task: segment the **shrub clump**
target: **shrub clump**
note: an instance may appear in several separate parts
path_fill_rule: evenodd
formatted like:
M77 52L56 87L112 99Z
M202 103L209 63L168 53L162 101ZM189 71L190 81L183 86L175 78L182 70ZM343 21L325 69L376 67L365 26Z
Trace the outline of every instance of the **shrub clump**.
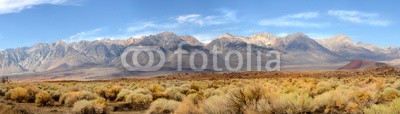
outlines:
M378 113L387 114L399 114L400 112L400 99L398 98L394 100L389 104L387 105L379 104L375 104L368 108L364 108L364 110L363 110L365 114L380 114Z
M185 96L186 95L182 94L181 89L177 87L170 87L172 88L167 88L164 93L164 96L168 99L170 99L178 101L182 101Z
M249 86L242 88L238 89L234 89L231 91L230 92L228 97L227 98L228 102L228 106L232 111L232 113L243 113L250 110L256 111L255 107L259 101L263 98L264 98L266 92L264 88L259 86Z
M147 109L150 105L150 104L153 100L153 98L150 94L144 95L146 94L137 93L133 93L129 95L128 95L126 99L126 102L130 104L132 109L136 111L139 111Z
M6 92L7 92L6 89L0 89L0 96L5 96Z
M26 87L28 93L27 98L26 97L27 102L31 102L34 103L35 101L36 94L40 92L40 89L38 88L34 85L30 85Z
M39 92L38 94L36 94L35 98L35 102L37 106L50 106L52 105L54 101L49 93L44 91Z
M60 101L61 104L64 104L69 107L72 107L75 102L77 101L86 99L87 100L91 100L95 98L95 96L91 93L87 91L80 91L78 92L72 92L66 93L61 96L59 101Z
M97 98L97 99L89 101L87 100L81 100L74 103L73 108L73 112L80 114L105 114L107 112L106 107L106 100L103 98Z
M100 96L107 99L108 100L114 101L117 97L117 96L122 89L122 87L121 86L117 86L115 85L109 88L101 87L96 88L95 92Z
M148 114L161 114L174 113L174 109L175 111L179 106L181 103L177 101L173 100L170 100L162 98L161 99L157 99L157 100L151 103L150 107L147 111Z
M228 105L228 100L227 102L226 97L222 96L212 96L207 99L200 105L200 111L201 109L202 113L213 114L220 114L224 113L231 112L231 111Z
M122 89L122 87L118 86L113 86L107 90L105 94L105 98L109 100L115 100L118 94Z
M204 100L204 96L197 94L191 94L187 96L183 101L179 107L175 111L175 113L182 114L197 114L201 113L200 110L200 106L199 108L200 103Z
M122 89L118 94L115 100L116 101L124 101L128 95L132 93L133 91L126 89Z
M158 84L151 84L149 88L150 92L151 91L154 98L155 99L157 99L163 97L163 93L165 90L165 88Z
M328 82L321 82L316 85L316 90L317 94L321 94L328 91L332 90L333 88L332 84L331 84Z
M11 89L6 93L6 98L9 99L13 100L14 101L21 102L25 101L26 103L28 100L27 101L28 97L28 90L24 88L18 87L17 88Z
M383 89L385 90L380 94L380 101L392 101L394 99L398 98L400 95L400 93L397 89L389 87L387 88Z

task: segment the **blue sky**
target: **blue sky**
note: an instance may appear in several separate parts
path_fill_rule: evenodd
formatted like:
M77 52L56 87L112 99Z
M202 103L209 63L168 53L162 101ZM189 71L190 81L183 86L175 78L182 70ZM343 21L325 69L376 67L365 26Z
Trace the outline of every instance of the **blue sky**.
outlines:
M339 0L320 1L314 0L281 0L277 1L261 0L244 1L232 0L115 0L0 0L0 49L12 48L32 45L36 43L49 43L64 40L70 42L82 40L92 40L104 38L121 39L121 38L138 37L145 35L154 34L165 31L172 31L179 35L192 35L198 38L200 41L207 42L224 33L229 33L234 35L247 36L264 31L268 32L281 36L292 33L298 32L302 32L313 38L323 38L339 34L345 34L351 37L355 41L376 44L382 46L400 46L400 29L399 22L400 18L398 5L400 2L395 0L380 1L366 0L361 1Z

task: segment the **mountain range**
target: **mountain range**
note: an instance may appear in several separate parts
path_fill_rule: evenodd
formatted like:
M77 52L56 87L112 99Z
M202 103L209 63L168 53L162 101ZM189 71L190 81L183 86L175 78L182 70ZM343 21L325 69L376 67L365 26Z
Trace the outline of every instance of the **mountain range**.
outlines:
M296 33L288 35L284 37L278 37L270 33L264 32L252 35L248 37L236 36L229 34L224 34L206 44L201 42L192 36L179 36L171 32L164 32L154 35L144 36L140 38L131 38L120 40L115 40L105 39L93 41L85 41L66 43L68 42L60 41L53 43L42 43L27 47L3 50L0 54L0 61L1 69L3 74L27 73L32 73L54 71L61 71L73 69L105 67L109 67L118 68L122 67L120 57L124 50L130 46L156 46L161 48L167 57L165 67L167 70L176 69L176 59L177 55L173 52L177 50L179 42L186 42L184 50L190 51L200 50L206 52L208 58L212 60L210 54L213 47L225 52L231 50L238 50L244 53L248 44L253 46L253 51L260 51L265 52L271 50L279 50L283 66L298 65L307 65L330 64L342 62L348 62L354 59L366 59L376 61L388 61L400 58L400 47L380 47L372 44L358 43L354 42L347 35L337 35L330 38L315 40L302 33ZM220 61L217 65L223 65L225 61ZM183 68L190 68L186 63Z

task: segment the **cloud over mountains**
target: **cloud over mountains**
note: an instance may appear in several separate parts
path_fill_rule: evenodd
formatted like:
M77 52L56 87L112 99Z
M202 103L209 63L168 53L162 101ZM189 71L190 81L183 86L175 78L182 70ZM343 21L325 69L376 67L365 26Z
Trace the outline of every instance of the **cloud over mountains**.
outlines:
M72 0L0 0L0 14L15 13L17 13L23 10L31 8L38 5L50 4L51 5L60 5L70 3L68 2Z

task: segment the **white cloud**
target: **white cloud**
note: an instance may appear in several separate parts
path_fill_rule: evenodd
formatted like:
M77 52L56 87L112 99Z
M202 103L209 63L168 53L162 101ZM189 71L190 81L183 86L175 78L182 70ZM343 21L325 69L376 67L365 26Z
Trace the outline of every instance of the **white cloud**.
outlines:
M106 39L116 40L117 39L125 39L133 37L134 38L139 38L143 36L153 35L159 33L163 31L148 31L129 33L122 33L111 35L110 36L107 32L107 29L102 28L98 28L91 30L77 33L63 40L69 43L73 42L77 42L85 40L86 41L90 41ZM107 34L109 35L104 35Z
M173 29L178 27L180 25L176 23L160 23L153 21L144 21L146 22L142 22L136 23L126 28L126 32L134 33L137 32L143 32L143 30L156 29Z
M65 39L66 42L78 42L82 40L89 40L89 41L107 38L108 39L125 39L130 37L139 38L143 36L153 35L159 33L167 31L175 32L180 33L193 33L194 28L200 28L206 26L226 24L233 22L237 22L238 20L235 11L227 9L218 9L219 15L211 15L193 14L176 16L172 17L168 20L163 20L165 21L160 20L154 21L150 20L148 21L142 21L130 24L128 27L123 28L119 31L117 31L121 33L114 33L117 35L106 35L105 36L106 32L103 28L99 28L84 32L80 32ZM225 32L228 30L235 30L239 28L235 27L225 27L223 28L217 28L210 30L206 30L212 33L204 33L194 34L195 37L202 42L209 42L221 34L215 34L221 31Z
M127 27L126 30L130 32L134 32L142 30L149 28L153 28L158 26L152 21L147 21L149 22L145 22L137 23L134 25Z
M283 32L276 34L278 37L284 37L288 35L289 35L289 33Z
M183 33L193 33L194 28L198 28L215 25L219 25L231 23L239 21L237 18L236 12L232 10L226 9L217 9L218 15L206 15L193 13L193 14L175 16L170 18L170 20L160 21L145 21L134 23L124 29L123 31L132 36L138 38L144 36L155 34L166 31L178 32ZM218 35L215 34L208 33L204 34L194 34L202 42L209 42ZM221 31L224 31L238 29L237 27L226 27L222 28L217 28L207 31L214 33Z
M269 26L288 27L301 27L306 28L315 27L313 28L320 27L324 27L329 25L329 23L322 23L312 22L306 21L306 20L319 17L319 13L317 12L301 12L303 13L292 14L279 17L278 18L266 19L259 21L259 25L264 26Z
M220 13L221 11L222 15L213 15L205 16L198 14L194 14L184 15L178 16L175 20L179 23L189 23L196 24L201 26L206 25L216 25L225 24L230 22L234 22L238 20L237 19L236 12L232 10L224 9L220 9Z
M221 34L213 33L200 33L198 34L194 34L193 37L197 38L200 42L205 43L209 43L219 35Z
M326 23L318 23L302 21L296 20L280 19L271 19L269 20L264 20L260 21L260 23L259 24L263 26L271 26L288 27L299 27L308 28L312 27L314 28L323 27L329 25Z
M301 13L300 13L288 15L284 16L287 18L304 19L307 19L316 18L320 15L319 14L318 12L303 12Z
M105 37L98 34L102 31L103 31L103 28L96 28L98 29L89 30L91 31L81 32L71 36L64 40L64 41L69 42L78 42L84 40L90 41L95 40L97 40L105 38Z
M0 0L0 14L15 13L17 13L25 9L32 8L33 6L45 4L58 5L65 4L70 0Z
M335 16L342 20L355 23L365 24L377 26L387 26L391 23L387 20L385 20L379 19L379 14L375 13L370 13L357 11L351 10L329 10L328 13L328 15Z
M204 24L203 20L201 19L202 17L198 14L189 14L191 15L187 15L179 16L176 20L181 23L185 23L186 22L200 24L200 25Z

